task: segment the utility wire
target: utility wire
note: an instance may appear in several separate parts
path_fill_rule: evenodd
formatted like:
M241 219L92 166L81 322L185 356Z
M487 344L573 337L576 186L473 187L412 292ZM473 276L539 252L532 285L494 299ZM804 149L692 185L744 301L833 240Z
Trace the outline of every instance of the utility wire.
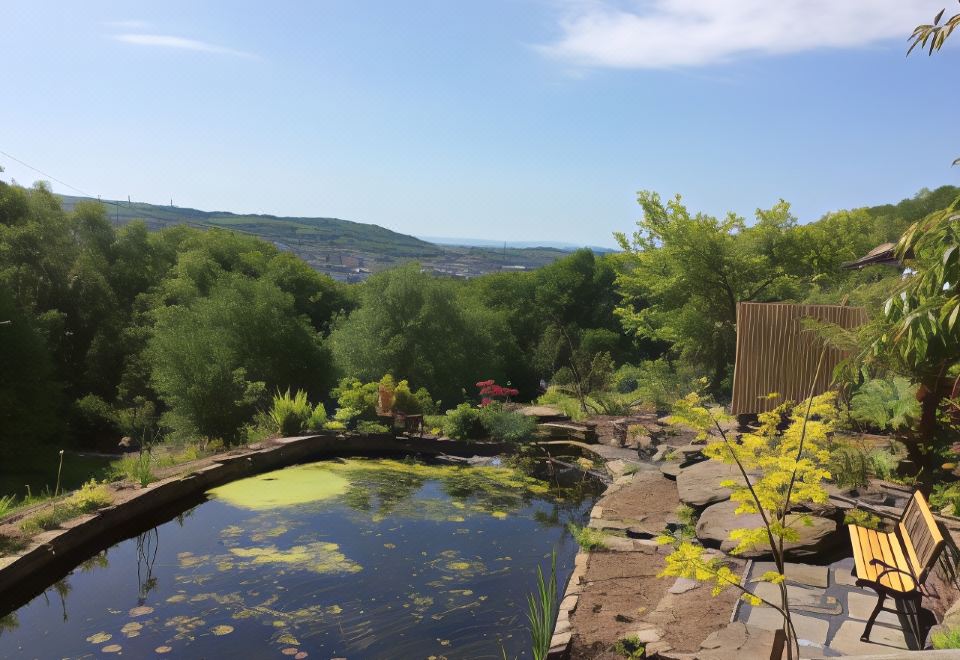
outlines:
M65 182L27 163L4 151L0 150L0 154L48 179L66 187L92 200L95 196L99 203L116 206L118 210L123 206L120 202L100 199L100 198ZM208 229L213 228L224 229L254 236L260 236L255 232L234 227L225 227L212 223L195 222L187 220L180 220L178 224L183 224L195 227ZM137 208L137 216L154 220L164 223L177 223L177 219L164 218L149 214L145 210ZM133 209L132 205L128 204L126 208Z

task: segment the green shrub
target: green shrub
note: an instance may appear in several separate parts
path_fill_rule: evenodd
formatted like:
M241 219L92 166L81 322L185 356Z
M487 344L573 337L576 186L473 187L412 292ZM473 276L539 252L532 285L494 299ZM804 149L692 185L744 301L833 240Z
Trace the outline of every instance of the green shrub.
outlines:
M583 550L588 550L602 549L606 547L603 533L588 527L579 526L572 522L568 524L568 530Z
M95 480L91 480L61 502L55 502L51 507L32 516L23 521L20 526L23 532L30 534L57 527L62 523L78 516L110 505L113 501L113 496L106 484L100 484Z
M880 449L875 449L868 454L868 458L871 474L880 480L889 480L895 476L899 461L898 457L887 451Z
M887 379L874 379L868 380L860 386L852 397L850 403L850 414L853 419L867 426L881 430L899 431L910 427L920 416L920 408L916 396L916 386L900 376Z
M328 421L326 409L322 403L317 403L314 407L306 424L306 428L310 430L317 430L323 428Z
M956 516L960 516L960 483L945 484L941 483L934 486L929 498L930 506L939 511L947 509L949 514Z
M535 419L517 412L506 410L494 403L480 410L480 422L487 435L493 440L500 442L521 442L530 439L536 431L537 424Z
M336 420L332 420L327 422L323 425L323 429L328 430L346 430L346 425L344 422Z
M960 649L960 627L942 632L937 632L932 635L932 642L934 649L940 650L945 649Z
M446 411L443 428L445 433L448 437L463 440L473 440L483 438L484 430L480 417L480 410L462 402L455 409Z
M882 525L882 521L880 517L876 515L860 509L855 508L845 512L844 520L844 524L851 525L851 524L870 529L877 530L881 529Z
M636 659L638 660L645 657L645 646L636 635L619 639L613 647L613 653L632 660Z
M291 396L290 387L282 395L278 390L273 397L272 406L267 415L272 423L274 430L284 436L294 435L306 428L312 416L313 412L305 391L297 390L295 394Z
M837 448L831 453L829 464L829 471L836 485L842 488L860 488L866 486L869 480L870 464L867 454L861 448L851 445L845 445Z
M390 430L387 426L377 422L363 420L358 423L356 430L360 433L365 434L375 434L386 433Z

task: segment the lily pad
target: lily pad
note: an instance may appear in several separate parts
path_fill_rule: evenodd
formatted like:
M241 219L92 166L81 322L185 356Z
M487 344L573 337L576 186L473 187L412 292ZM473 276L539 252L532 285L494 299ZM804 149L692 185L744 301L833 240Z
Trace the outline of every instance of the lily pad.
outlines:
M219 625L212 628L211 631L215 636L221 636L229 634L233 632L234 628L228 625Z
M86 641L95 644L100 644L109 640L112 639L112 634L104 632L98 632L86 638Z

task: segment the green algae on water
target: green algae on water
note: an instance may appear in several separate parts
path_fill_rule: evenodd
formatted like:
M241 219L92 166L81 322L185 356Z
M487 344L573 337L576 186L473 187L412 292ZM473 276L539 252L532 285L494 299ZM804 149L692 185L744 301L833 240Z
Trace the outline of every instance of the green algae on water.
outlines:
M321 464L309 464L290 467L235 481L208 491L208 494L237 507L252 510L268 510L280 507L292 506L334 498L345 493L349 485L349 481L327 469Z

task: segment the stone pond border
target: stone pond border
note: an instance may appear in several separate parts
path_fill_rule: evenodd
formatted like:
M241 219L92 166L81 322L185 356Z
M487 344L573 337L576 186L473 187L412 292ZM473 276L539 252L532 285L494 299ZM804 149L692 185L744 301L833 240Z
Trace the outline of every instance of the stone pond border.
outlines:
M158 514L175 515L174 505L202 497L207 490L234 480L317 458L365 455L429 454L459 457L492 456L513 453L515 446L506 443L466 442L449 439L398 437L391 434L368 434L321 433L313 435L283 438L225 455L209 457L210 463L136 489L121 502L64 522L60 527L34 535L22 551L0 559L0 602L15 609L30 600L50 584L73 568L72 560L85 553L95 552L156 524Z

